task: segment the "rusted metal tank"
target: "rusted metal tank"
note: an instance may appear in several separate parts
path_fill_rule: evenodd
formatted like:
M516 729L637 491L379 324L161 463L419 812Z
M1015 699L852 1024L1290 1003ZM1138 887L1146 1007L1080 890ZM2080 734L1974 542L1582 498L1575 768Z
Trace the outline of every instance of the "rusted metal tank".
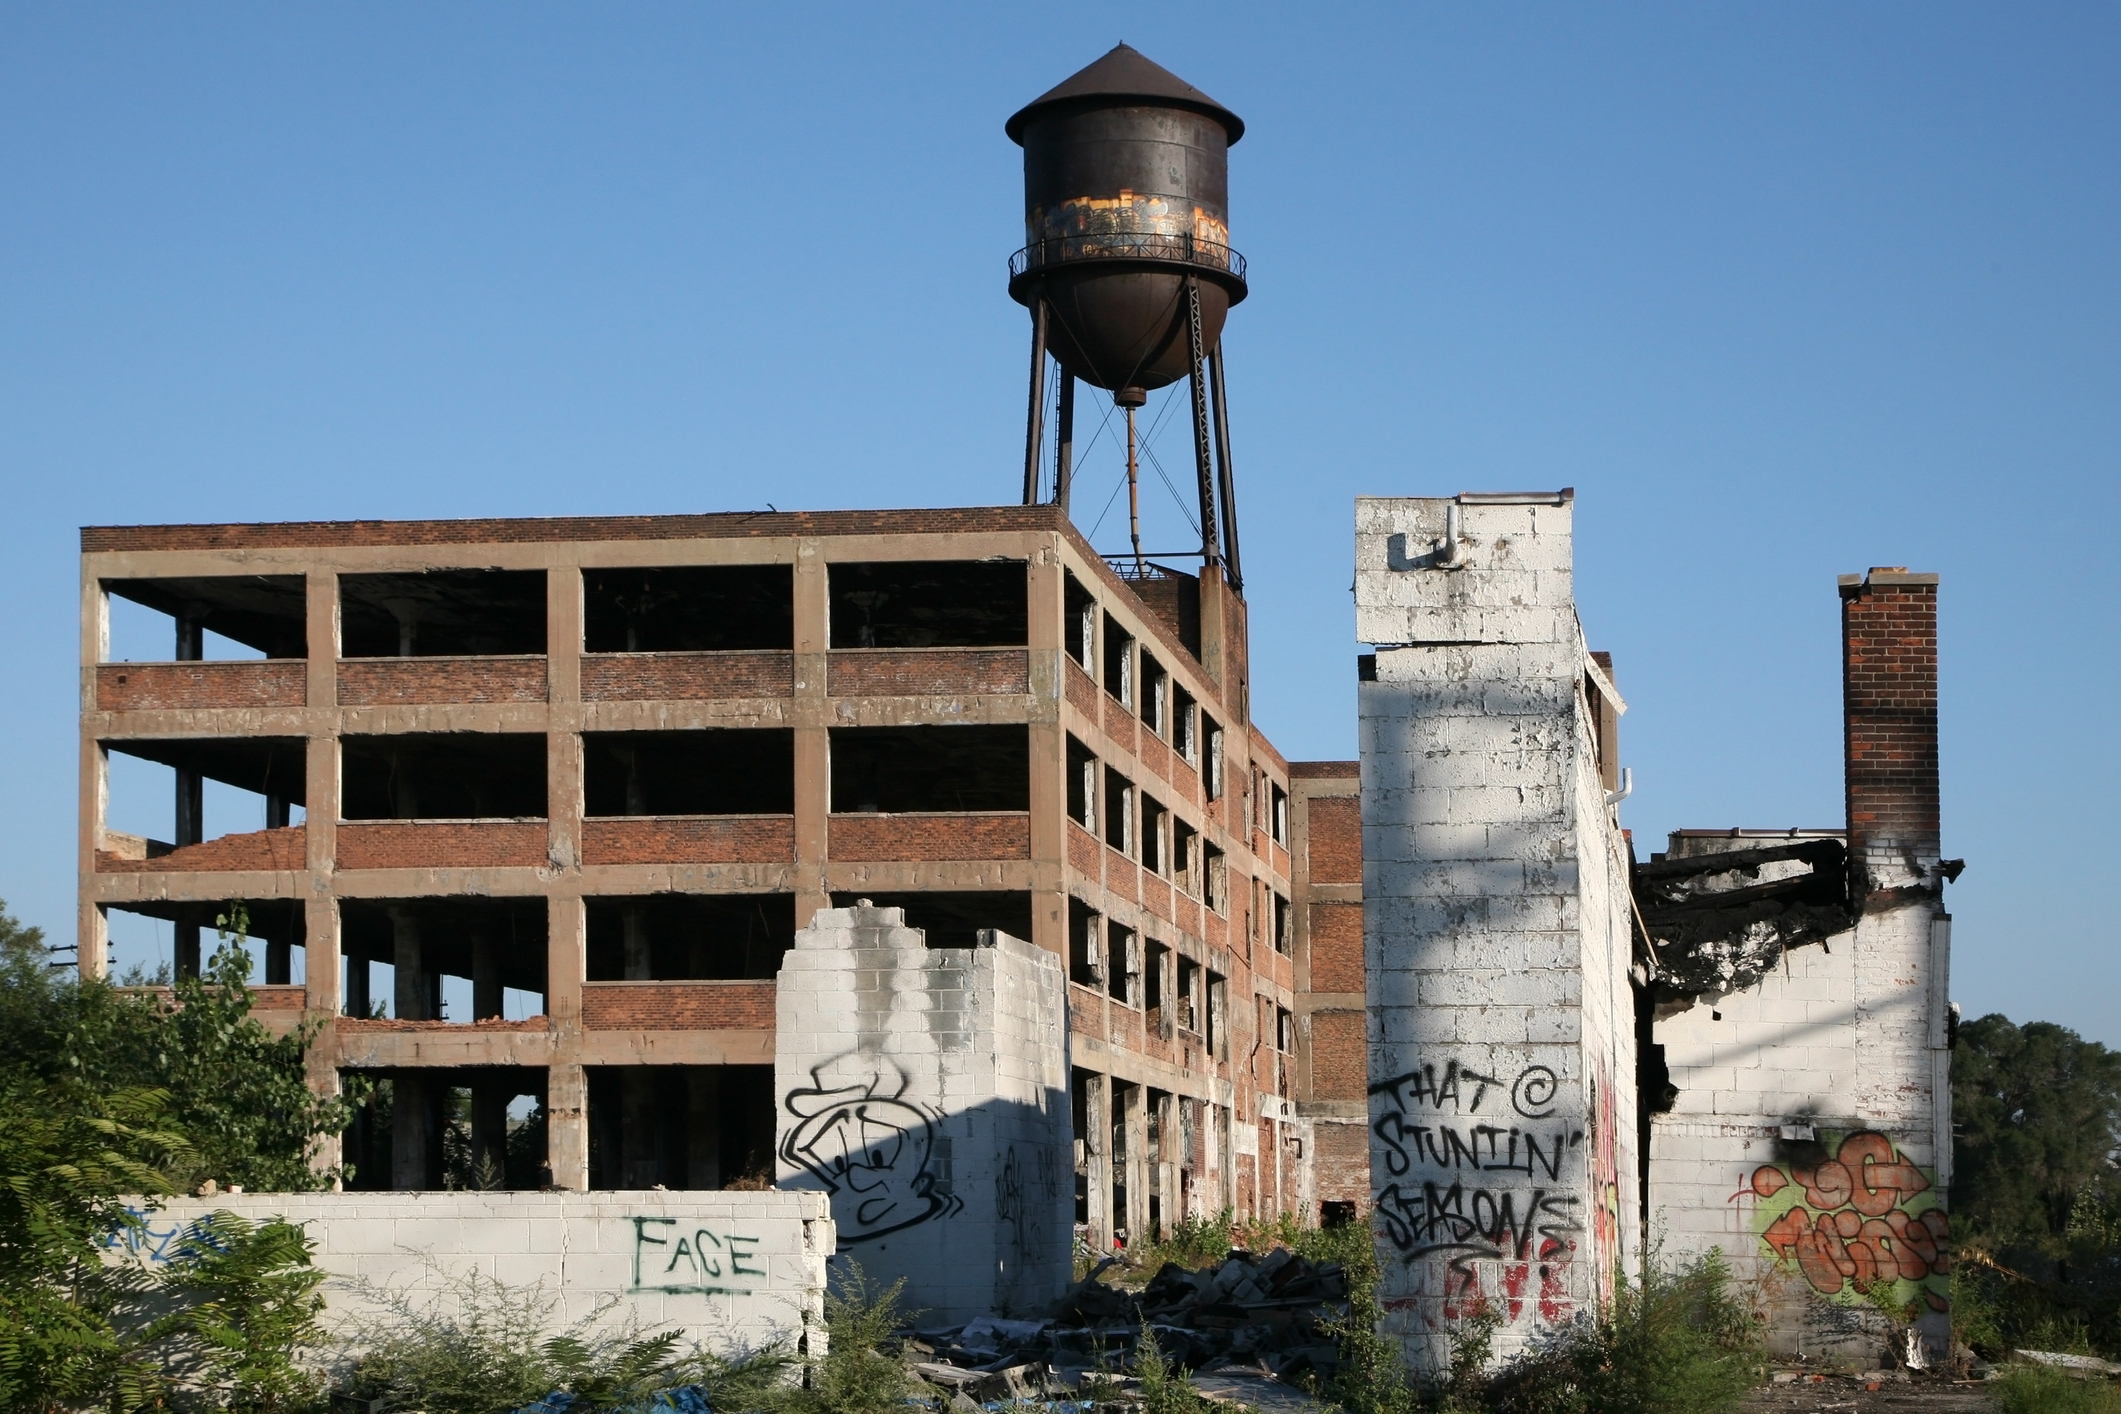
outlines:
M1229 246L1226 149L1244 133L1238 116L1123 43L1011 117L1006 133L1024 147L1027 244L1011 261L1010 295L1027 306L1045 303L1047 344L1067 372L1136 406L1142 394L1188 375L1187 280L1198 282L1204 349L1215 349L1229 307L1247 294L1243 260Z

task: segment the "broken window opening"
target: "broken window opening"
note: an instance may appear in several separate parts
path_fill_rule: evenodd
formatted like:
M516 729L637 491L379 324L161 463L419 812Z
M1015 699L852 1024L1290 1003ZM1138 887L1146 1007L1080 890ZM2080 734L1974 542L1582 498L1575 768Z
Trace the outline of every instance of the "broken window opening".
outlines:
M348 1016L465 1024L483 1020L518 1020L545 1014L548 946L547 905L543 899L459 896L385 900L344 900L341 904L341 950L346 962L341 1010Z
M1205 1050L1217 1060L1226 1060L1228 1056L1228 1040L1226 1019L1227 981L1221 974L1209 972L1207 984L1207 1022L1203 1033Z
M834 727L829 734L831 761L831 808L834 813L1017 811L1029 810L1029 730L1023 726Z
M131 738L100 743L106 754L108 794L102 850L126 859L159 858L181 848L223 838L287 828L306 819L306 741L295 737L228 737L220 738ZM261 867L298 869L305 866L299 840L281 836L277 842L259 839ZM279 855L293 851L284 863Z
M1227 917L1229 912L1229 879L1227 859L1223 850L1213 844L1202 840L1204 891L1204 900L1212 911Z
M584 571L584 647L589 653L793 650L793 569L783 564L673 567L588 569Z
M1027 942L1031 941L1032 907L1029 891L914 891L895 893L836 893L831 896L834 908L849 908L864 898L877 907L902 909L906 925L924 930L929 948L972 948L980 945L980 933L993 930Z
M1199 769L1199 714L1196 700L1182 688L1174 684L1171 714L1172 740L1175 749L1182 759Z
M355 1109L353 1120L342 1136L342 1155L350 1170L349 1191L490 1190L540 1190L552 1186L546 1145L545 1068L497 1067L423 1067L371 1073L376 1081L370 1100Z
M1136 642L1108 613L1104 618L1104 663L1103 680L1105 691L1123 705L1132 707L1134 703L1134 671L1133 652Z
M1167 835L1170 811L1151 796L1143 794L1141 798L1141 861L1144 868L1159 875L1168 875L1171 871L1171 861Z
M1201 896L1202 871L1200 867L1201 843L1198 832L1174 814L1170 820L1171 840L1172 879L1184 893L1194 897Z
M702 730L583 733L584 809L587 816L784 815L794 813L793 732L785 728L735 728Z
M986 561L920 561L830 564L827 569L830 604L830 646L835 649L1023 646L1028 643L1028 575L1025 561L999 559Z
M1269 891L1268 898L1271 910L1271 937L1275 952L1286 955L1290 954L1293 946L1292 908L1288 899L1277 892Z
M259 658L301 659L307 656L306 580L300 575L212 576L103 580L102 587L114 599L109 620L111 645L105 661L232 661Z
M440 569L423 572L340 576L341 654L346 658L543 655L547 652L546 576L543 570Z
M1068 655L1087 672L1096 673L1095 645L1097 612L1096 600L1082 585L1073 572L1064 570L1064 602L1063 645Z
M115 985L129 987L166 987L182 976L198 975L222 944L238 942L233 920L239 906L247 920L247 929L240 940L250 960L248 979L252 985L285 986L306 984L306 913L301 899L187 901L147 900L105 905L108 979Z
M593 1190L762 1190L772 1187L774 1126L772 1066L595 1066L586 1068L589 1141L589 1187ZM657 1253L685 1271L685 1257L674 1244L668 1253Z
M1139 1007L1141 1003L1142 941L1138 933L1115 922L1107 921L1107 992L1110 997L1129 1007Z
M1176 963L1175 1015L1174 1020L1178 1029L1198 1035L1203 1021L1203 1010L1200 992L1202 968L1197 962L1180 954Z
M1144 1008L1151 1031L1167 1040L1171 1037L1173 1026L1172 1008L1168 1004L1172 987L1168 976L1172 954L1166 945L1151 940L1146 943L1143 974Z
M1068 901L1070 979L1077 984L1092 988L1101 988L1105 974L1103 950L1100 944L1102 929L1101 916L1080 900L1071 896Z
M1132 784L1115 769L1106 766L1104 774L1105 843L1114 850L1131 857L1134 838L1133 818L1135 793Z
M1286 849L1289 842L1289 798L1285 788L1266 777L1268 796L1268 826L1271 838Z
M660 894L625 898L597 897L585 899L587 948L586 975L589 981L663 981L773 979L796 935L794 895L790 894L693 895Z
M1213 718L1202 712L1205 759L1204 782L1208 799L1213 801L1221 798L1225 792L1225 749L1223 728Z
M1168 708L1171 683L1169 675L1153 655L1144 650L1140 653L1140 717L1152 733L1169 738Z
M1091 1224L1090 1183L1090 1163L1101 1151L1099 1119L1102 1076L1075 1067L1071 1072L1071 1122L1073 1135L1075 1222L1081 1226ZM1109 1212L1099 1214L1099 1226L1109 1226Z
M349 821L397 819L544 819L547 808L547 738L541 733L485 733L459 732L344 736L341 740L342 819Z
M1067 739L1068 781L1068 811L1070 819L1093 835L1097 834L1098 782L1100 767L1095 755L1071 734Z

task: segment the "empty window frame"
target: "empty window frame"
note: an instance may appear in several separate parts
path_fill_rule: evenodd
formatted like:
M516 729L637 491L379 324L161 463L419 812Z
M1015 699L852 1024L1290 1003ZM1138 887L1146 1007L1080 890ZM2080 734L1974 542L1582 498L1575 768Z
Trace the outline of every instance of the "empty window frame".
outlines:
M1170 822L1171 877L1182 891L1194 897L1201 897L1201 841L1197 832L1183 820L1173 815Z
M1213 911L1227 917L1229 912L1229 880L1227 859L1223 850L1203 839L1200 843L1202 856L1203 899Z
M1220 724L1202 712L1202 738L1204 754L1204 782L1208 798L1212 801L1221 798L1225 792L1225 755L1224 732Z
M1064 614L1063 639L1065 650L1072 659L1087 672L1094 675L1097 671L1095 654L1097 611L1096 601L1071 571L1064 571Z
M1290 804L1287 792L1281 785L1268 778L1266 782L1268 806L1268 827L1272 840L1286 848L1290 837Z
M1100 764L1094 754L1071 734L1067 739L1068 793L1068 811L1070 819L1094 836L1098 833L1097 815L1098 805Z
M1134 841L1135 790L1127 778L1111 767L1105 767L1104 775L1105 844L1122 854L1132 856Z
M1210 971L1207 975L1207 1017L1203 1035L1206 1050L1216 1059L1227 1059L1228 1051L1227 1002L1227 978Z
M340 576L341 652L345 658L387 657L541 655L547 651L546 576L543 570L456 569L409 573L357 574Z
M583 738L585 814L592 817L638 816L791 814L794 802L793 734L790 730L765 728L684 731L584 733Z
M865 889L858 893L831 894L833 908L848 908L865 898L876 907L901 909L906 925L923 930L929 948L972 948L979 945L982 932L1000 932L1027 942L1031 940L1032 920L1031 894L1026 891L915 891L886 893Z
M1143 1007L1150 1017L1152 1027L1168 1036L1171 1020L1167 1004L1170 993L1170 982L1167 974L1170 967L1171 949L1155 940L1146 940L1144 946L1143 979Z
M1135 640L1109 614L1104 616L1104 664L1103 679L1106 692L1121 704L1132 707L1134 701L1134 656Z
M583 572L585 649L590 653L790 650L793 646L793 575L786 564L587 569Z
M1292 908L1288 899L1278 893L1270 891L1267 896L1271 909L1272 940L1275 951L1286 955L1291 952L1293 932L1292 923Z
M1172 871L1169 841L1170 811L1153 797L1143 794L1141 798L1141 811L1140 858L1144 867L1155 874L1167 875Z
M1070 980L1078 984L1095 989L1102 986L1105 975L1105 958L1102 943L1102 917L1080 900L1071 896L1068 901Z
M114 624L127 649L118 658L160 661L166 656L178 661L238 659L249 655L228 651L231 642L269 658L303 659L307 652L306 582L301 575L243 576L105 580L102 587L109 595L168 617L159 642L142 644L143 652L135 655L127 625ZM162 644L174 649L165 655Z
M380 1012L398 1020L468 1022L541 1013L545 1008L549 932L547 904L541 899L460 896L398 899L345 899L340 904L340 946L345 966L342 1006L347 1015L370 1017ZM387 980L374 976L371 964L388 967Z
M1170 676L1153 655L1144 650L1140 654L1140 676L1139 709L1141 718L1152 732L1168 738L1169 732L1168 712L1171 687Z
M543 733L460 733L349 735L340 739L343 820L543 818L547 809L547 739Z
M1131 1007L1141 1006L1142 988L1143 947L1140 933L1107 919L1106 934L1107 995Z
M1273 1009L1275 1023L1273 1032L1275 1049L1287 1054L1292 1054L1296 1051L1295 1038L1295 1017L1291 1011L1277 1005Z
M834 728L830 730L831 808L834 813L1020 811L1029 810L1029 736L1027 726L938 726Z
M1171 741L1179 756L1198 770L1200 766L1199 714L1196 700L1188 692L1174 684L1172 688L1171 711Z
M586 898L587 978L591 981L660 981L770 979L777 975L783 954L794 944L795 902L790 894L722 895L658 894L635 898Z
M1028 581L1025 561L999 559L983 561L918 561L830 564L827 570L830 607L830 646L835 649L1023 646L1028 642Z
M1203 1020L1201 990L1203 968L1195 961L1181 955L1177 957L1175 969L1174 1021L1179 1030L1198 1034Z

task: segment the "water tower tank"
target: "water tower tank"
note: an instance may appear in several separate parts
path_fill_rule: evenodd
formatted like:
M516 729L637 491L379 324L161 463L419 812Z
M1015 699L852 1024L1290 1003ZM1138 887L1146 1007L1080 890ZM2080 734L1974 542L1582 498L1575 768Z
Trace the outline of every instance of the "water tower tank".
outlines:
M1010 295L1027 306L1042 298L1048 310L1047 343L1066 371L1137 406L1143 392L1170 384L1189 372L1186 283L1190 275L1199 285L1203 347L1215 349L1229 306L1246 297L1243 260L1229 246L1226 149L1244 133L1237 115L1124 44L1014 114L1005 131L1024 147L1027 244L1011 262Z

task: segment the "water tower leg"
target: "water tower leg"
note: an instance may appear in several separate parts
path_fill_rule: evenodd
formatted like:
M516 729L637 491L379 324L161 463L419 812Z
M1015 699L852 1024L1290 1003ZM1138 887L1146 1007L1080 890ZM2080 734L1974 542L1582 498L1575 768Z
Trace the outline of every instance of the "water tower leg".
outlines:
M1201 517L1203 572L1219 563L1215 502L1215 488L1211 463L1208 401L1203 366L1203 335L1198 282L1188 277L1185 286L1188 322L1189 378L1193 418L1196 468Z
M1239 548L1238 523L1227 411L1227 401L1220 341L1207 357L1215 412L1215 430L1224 518L1224 556L1226 577L1231 588L1241 594L1243 586Z
M1047 309L1042 298L1034 296L1031 305L1033 333L1027 432L1027 444L1023 494L1023 504L1030 505L1037 502L1039 464L1043 431L1044 380L1046 359Z
M1059 386L1057 411L1056 482L1055 503L1065 512L1069 509L1072 480L1072 465L1075 377L1064 368L1059 371Z

